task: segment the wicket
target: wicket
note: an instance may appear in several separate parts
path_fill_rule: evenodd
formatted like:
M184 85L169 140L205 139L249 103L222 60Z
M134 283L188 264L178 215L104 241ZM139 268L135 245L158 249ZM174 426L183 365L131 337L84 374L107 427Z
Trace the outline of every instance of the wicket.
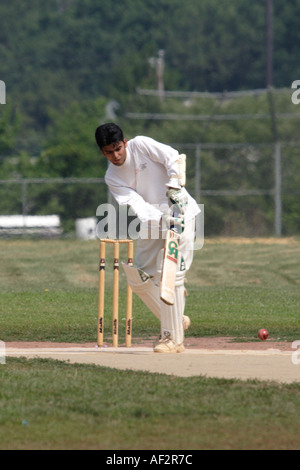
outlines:
M112 322L112 343L114 347L118 347L119 318L119 257L120 255L119 250L120 244L127 244L127 262L129 265L133 265L133 240L125 239L116 240L114 239L100 239L100 253L99 276L99 292L98 315L98 322L97 343L99 347L103 347L104 331L104 308L105 286L106 248L106 243L110 243L113 244L114 257L113 264L113 299ZM126 347L131 347L132 333L132 292L131 287L127 284L126 320L125 335L125 343Z

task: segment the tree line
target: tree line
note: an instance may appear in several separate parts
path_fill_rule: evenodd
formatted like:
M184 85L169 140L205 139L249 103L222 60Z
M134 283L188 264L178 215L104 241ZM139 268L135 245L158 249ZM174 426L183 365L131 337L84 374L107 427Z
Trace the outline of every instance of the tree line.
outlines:
M216 91L264 88L266 83L266 1L258 0L203 0L196 2L192 0L129 0L102 0L98 2L91 0L32 0L26 3L18 0L0 4L1 26L0 34L1 78L7 85L9 98L14 106L21 109L29 124L43 129L51 120L51 109L62 109L72 101L94 99L100 95L119 100L127 98L137 87L152 88L156 86L155 73L148 61L162 48L165 52L164 82L167 90ZM292 81L300 77L300 67L298 59L298 47L300 36L297 19L300 9L300 0L289 2L273 1L273 12L274 88L288 87Z
M17 0L0 4L1 23L0 38L0 79L6 83L7 104L0 106L0 180L15 177L103 177L107 164L99 154L94 141L94 130L99 123L114 119L122 125L128 138L144 133L167 143L218 142L273 142L272 119L214 121L214 114L268 114L271 110L267 94L236 99L191 99L169 98L162 101L157 98L137 95L137 88L155 89L157 85L156 73L149 59L157 56L158 50L164 50L164 87L168 90L220 92L236 90L261 89L265 87L266 73L266 2L259 0L204 0L200 2L172 0L103 0L57 0L24 2ZM274 104L276 113L297 113L297 106L292 105L288 89L293 81L300 78L298 55L299 31L297 19L300 8L300 0L290 3L273 0L274 54L274 89L287 89L286 93L275 93ZM34 212L55 210L67 220L76 216L72 207L72 199L79 189L54 190L37 190L30 209ZM226 173L226 185L238 185L239 175L243 175L242 186L249 185L249 178L256 181L257 186L269 179L269 187L273 184L266 162L260 161L255 168L239 159L232 173ZM222 171L226 158L234 160L233 153L220 151L206 157L206 188L212 185L217 189L225 186ZM183 120L127 119L127 112L165 113L211 116L209 121ZM278 119L279 139L291 143L298 142L297 119ZM215 212L221 223L215 223L213 230L223 232L226 217L222 212L222 201L213 201ZM13 212L13 190L8 202L8 192L2 189L1 213ZM298 204L293 201L287 205L294 215L287 231L298 231L300 227L294 222ZM291 156L289 170L297 189L297 160ZM89 189L85 189L77 200L82 206L79 213L84 214ZM111 101L118 102L113 115L108 111Z

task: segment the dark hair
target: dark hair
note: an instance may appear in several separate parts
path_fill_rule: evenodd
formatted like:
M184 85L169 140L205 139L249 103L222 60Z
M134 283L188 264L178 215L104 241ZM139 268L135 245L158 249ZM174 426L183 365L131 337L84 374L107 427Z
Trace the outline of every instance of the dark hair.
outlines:
M101 125L96 129L95 136L96 142L100 149L104 147L113 143L123 141L124 139L123 132L120 127L113 123L107 123L102 125Z

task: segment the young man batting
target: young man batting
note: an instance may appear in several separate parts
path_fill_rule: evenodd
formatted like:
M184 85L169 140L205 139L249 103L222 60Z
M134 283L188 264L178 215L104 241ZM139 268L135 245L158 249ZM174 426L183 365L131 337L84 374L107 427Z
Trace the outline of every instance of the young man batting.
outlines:
M196 202L185 189L184 160L174 148L144 136L138 136L128 141L124 137L123 132L115 123L107 123L96 128L95 137L101 152L110 162L105 177L106 184L119 205L129 205L140 221L142 226L150 228L148 237L140 236L137 241L135 262L136 267L123 264L128 282L132 289L161 322L160 338L154 348L156 353L176 353L184 351L184 330L188 328L190 321L189 317L184 315L186 293L184 283L186 273L192 264L195 227L195 217L200 211Z

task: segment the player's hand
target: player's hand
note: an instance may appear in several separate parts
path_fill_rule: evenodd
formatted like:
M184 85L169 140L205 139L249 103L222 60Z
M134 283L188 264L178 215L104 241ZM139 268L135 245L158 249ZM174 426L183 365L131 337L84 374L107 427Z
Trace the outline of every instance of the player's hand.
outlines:
M163 214L161 220L161 226L162 230L169 230L171 229L176 231L179 233L183 232L184 228L184 217L181 215L177 217L172 216L167 214Z
M188 198L186 192L181 189L170 188L167 192L166 194L169 200L169 204L173 207L172 211L177 213L184 214L185 212L186 207L188 203Z

